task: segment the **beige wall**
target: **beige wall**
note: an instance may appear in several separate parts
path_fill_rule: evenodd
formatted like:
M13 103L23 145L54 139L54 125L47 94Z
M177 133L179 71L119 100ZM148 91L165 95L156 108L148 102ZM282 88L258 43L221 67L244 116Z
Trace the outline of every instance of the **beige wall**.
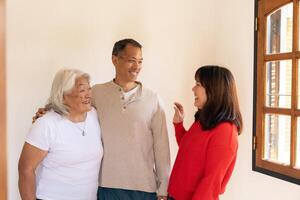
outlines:
M222 0L217 2L215 11L216 15L215 28L216 36L215 41L216 63L230 67L236 78L240 100L240 104L244 120L244 132L240 137L239 154L237 162L236 169L224 195L222 196L222 200L264 200L268 199L277 200L300 200L300 186L293 184L255 172L251 170L252 163L251 150L252 134L253 80L253 61L254 41L253 37L254 5L254 0Z
M76 67L88 72L92 75L93 83L103 82L111 79L114 75L114 70L110 60L112 44L117 40L126 37L133 37L142 43L144 47L144 68L139 78L147 86L160 93L165 103L169 122L172 158L173 162L177 150L171 124L172 116L172 102L178 100L186 106L186 125L192 121L194 109L192 105L193 97L191 90L194 72L198 66L210 63L224 64L231 69L236 77L245 123L245 132L240 138L240 148L237 166L232 179L228 186L226 194L222 196L222 200L262 200L266 199L279 200L295 200L300 199L300 190L298 186L263 175L251 171L252 100L253 64L253 20L254 4L253 0L206 1L202 0L171 0L163 1L155 0L149 1L145 0L109 1L89 0L85 1L61 0L44 1L36 0L21 1L17 0L7 0L7 45L8 135L8 158L9 200L18 200L17 177L17 161L24 141L24 137L30 126L32 116L38 107L44 104L48 95L51 82L55 72L62 67Z
M142 43L144 47L144 68L139 78L147 86L160 93L167 109L169 123L172 117L172 101L179 100L187 106L188 119L192 119L193 108L192 103L193 96L191 92L194 69L201 64L210 63L214 60L213 47L213 24L208 21L214 18L213 2L209 3L203 0L167 1L154 0L150 1L143 0L109 1L90 0L86 1L62 0L43 1L37 0L22 1L18 0L7 0L7 38L8 120L8 158L9 200L19 200L17 185L17 162L24 141L24 137L31 123L31 118L37 109L45 103L54 74L60 67L76 67L90 73L94 83L104 82L113 78L114 70L110 60L113 43L117 40L126 37L133 37ZM177 149L173 135L173 130L170 123L170 132L173 160Z

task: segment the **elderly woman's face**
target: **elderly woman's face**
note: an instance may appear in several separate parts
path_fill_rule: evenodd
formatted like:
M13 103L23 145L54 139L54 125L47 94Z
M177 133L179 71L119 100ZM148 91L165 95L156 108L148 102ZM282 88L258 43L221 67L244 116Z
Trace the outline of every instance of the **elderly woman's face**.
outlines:
M64 103L69 107L70 111L70 113L75 113L82 114L87 112L91 110L91 88L89 83L87 79L83 77L80 77L76 79L75 87L72 89L71 93L64 95Z

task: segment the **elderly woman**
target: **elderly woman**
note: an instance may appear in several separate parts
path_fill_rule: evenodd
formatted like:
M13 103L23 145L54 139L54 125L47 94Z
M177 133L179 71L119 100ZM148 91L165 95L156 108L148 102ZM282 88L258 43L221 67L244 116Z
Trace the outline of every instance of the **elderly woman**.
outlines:
M37 199L50 200L97 200L98 175L103 153L100 128L96 111L91 106L91 89L89 81L90 79L89 75L78 70L65 69L58 72L54 79L48 104L46 107L51 110L36 121L32 126L27 136L19 161L19 188L21 196L23 200L33 200Z

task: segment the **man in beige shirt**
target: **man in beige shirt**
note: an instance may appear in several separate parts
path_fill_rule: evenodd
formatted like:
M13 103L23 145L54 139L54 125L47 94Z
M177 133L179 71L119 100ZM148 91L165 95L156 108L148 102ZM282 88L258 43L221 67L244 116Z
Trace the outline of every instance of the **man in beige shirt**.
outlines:
M95 85L92 89L93 95L92 99L93 105L97 110L101 127L104 150L104 154L99 179L98 199L103 200L167 200L167 189L170 167L170 160L169 145L165 113L158 95L152 91L144 87L141 83L137 81L137 77L142 67L142 46L136 41L132 39L124 39L115 43L112 54L112 61L115 67L116 75L112 81L102 84Z

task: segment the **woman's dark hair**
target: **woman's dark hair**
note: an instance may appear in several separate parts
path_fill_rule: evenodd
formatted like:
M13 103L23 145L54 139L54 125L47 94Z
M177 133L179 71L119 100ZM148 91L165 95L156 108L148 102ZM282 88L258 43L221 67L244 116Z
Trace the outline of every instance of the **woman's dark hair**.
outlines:
M224 122L230 122L236 125L238 129L239 135L242 131L243 125L242 118L239 107L235 83L234 78L231 72L227 69L219 66L207 65L208 66L203 66L198 69L195 74L195 80L201 83L201 84L205 89L207 97L207 100L203 107L195 113L195 120L200 122L204 130L208 130L216 127L219 123Z

